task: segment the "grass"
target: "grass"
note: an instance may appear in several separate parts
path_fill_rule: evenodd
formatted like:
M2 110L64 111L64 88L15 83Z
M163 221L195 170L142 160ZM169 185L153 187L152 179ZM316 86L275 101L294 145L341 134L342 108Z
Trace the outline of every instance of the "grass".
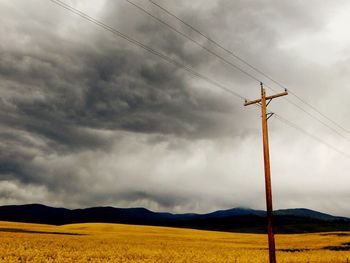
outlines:
M58 226L4 222L0 222L0 262L134 262L241 262L245 263L268 262L267 253L267 236L259 234L244 234L159 227L93 223ZM321 262L328 263L347 262L347 257L350 261L350 252L342 249L334 250L329 248L342 247L347 247L350 241L350 235L346 232L340 233L325 233L276 235L277 257L278 262Z

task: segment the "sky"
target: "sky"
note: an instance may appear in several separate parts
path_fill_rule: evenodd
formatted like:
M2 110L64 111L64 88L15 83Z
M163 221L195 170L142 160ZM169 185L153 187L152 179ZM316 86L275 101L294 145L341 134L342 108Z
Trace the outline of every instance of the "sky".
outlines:
M0 205L38 203L57 207L78 208L95 206L142 207L157 211L205 213L211 211L236 207L265 208L265 202L260 109L254 106L243 107L244 101L181 68L173 65L112 33L85 20L48 0L0 0L0 149ZM350 128L349 85L350 66L349 1L213 0L187 1L153 0L271 77L323 113L342 128L319 115L292 95L274 100L269 106L270 111L293 123L321 141L287 125L274 117L269 120L269 132L274 209L303 207L338 215L350 216L349 132ZM130 37L146 45L248 99L257 99L260 95L260 83L176 33L124 0L112 1L65 0L66 3ZM210 50L246 71L276 91L266 90L270 95L283 89L170 16L147 0L130 0Z

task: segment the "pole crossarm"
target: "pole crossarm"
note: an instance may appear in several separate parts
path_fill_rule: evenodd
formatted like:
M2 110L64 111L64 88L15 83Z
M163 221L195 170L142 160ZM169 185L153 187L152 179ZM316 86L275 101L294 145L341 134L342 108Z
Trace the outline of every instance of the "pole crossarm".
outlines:
M288 95L287 89L285 92L280 93L269 96L266 97L266 100L271 100L275 98ZM255 100L249 101L245 101L244 106L247 106L259 103L261 103L261 100L263 99L257 99Z

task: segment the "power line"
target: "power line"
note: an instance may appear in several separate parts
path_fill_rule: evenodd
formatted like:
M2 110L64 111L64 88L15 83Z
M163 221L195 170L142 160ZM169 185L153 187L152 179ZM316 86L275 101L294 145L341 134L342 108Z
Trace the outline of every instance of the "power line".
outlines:
M147 10L133 2L129 0L124 0L127 2L140 10L151 17L156 20L160 23L166 26L178 34L191 41L200 47L216 57L223 61L227 64L233 67L251 78L259 83L261 82L260 80L253 75L246 71L241 68L230 61L226 59L220 55L214 52L205 46L194 39L190 37L185 34L156 16L149 12Z
M326 142L313 134L300 127L294 123L281 116L277 114L274 114L274 117L286 125L287 125L297 130L320 143L332 149L340 154L345 157L349 159L350 159L350 155L342 151L335 147L331 144Z
M167 62L179 68L181 68L187 71L196 77L201 79L237 97L242 100L246 100L247 99L236 92L232 90L212 79L196 71L191 67L185 64L175 60L164 54L130 37L114 28L109 26L102 22L71 6L59 0L49 0L52 2L57 5L58 5L71 12L108 31L126 40L136 46L140 47L145 50L161 58Z
M219 43L203 33L182 19L163 7L155 2L151 0L148 0L148 1L162 10L169 15L175 18L183 24L185 25L194 31L199 34L213 44L217 46L221 49L230 54L235 58L243 63L256 71L262 75L268 78L268 76L265 76L265 73L261 71L257 68L243 59L241 58L233 52L223 46ZM127 0L126 0L126 1L130 2ZM259 82L261 82L260 79Z
M282 84L250 63L244 59L240 57L230 50L226 48L222 45L205 34L167 9L152 0L147 0L151 3L172 17L176 19L197 33L222 50L228 53L236 59L240 61L271 81L280 87L286 90L287 88ZM299 96L295 92L288 90L290 94L291 94L314 111L346 133L350 134L350 131L345 128L339 124L323 113L314 106ZM321 123L325 126L335 132L342 137L348 140L348 138L339 133L340 132L331 127L324 122L320 121L321 120L310 113L307 114ZM288 102L297 107L303 111L307 112L299 106L297 104L286 98L285 98ZM277 90L265 84L266 87L275 92L277 92ZM161 23L165 24L169 27L173 29L173 27L162 21ZM153 17L159 21L161 20L150 14ZM188 38L186 35L181 32L180 34ZM252 77L256 80L258 78ZM130 4L130 0L125 0L128 1ZM235 65L236 68L239 67ZM143 8L137 7L141 9ZM178 30L175 31L179 32Z
M315 107L307 102L299 96L293 92L291 91L289 91L290 93L305 104L307 105L320 115L332 123L345 132L349 134L350 134L350 131L345 128L324 114Z
M246 98L242 96L236 92L205 76L192 69L192 68L169 57L155 50L132 38L109 26L100 21L99 21L84 13L74 8L59 0L49 0L59 6L69 11L110 32L126 40L134 45L138 46L155 55L158 56L167 62L177 67L182 68L189 72L196 77L200 78L217 87L242 100L246 101ZM321 139L307 132L295 124L278 115L278 118L275 113L275 115L279 120L296 129L300 130L307 135L315 139L321 143L329 147L350 159L350 156L331 145L325 142Z
M124 0L127 2L137 8L143 12L180 35L191 41L205 50L211 54L217 57L226 63L232 66L253 79L260 83L262 81L254 76L228 60L209 49L194 39L188 36L174 27L152 14L142 7L133 2L129 0ZM164 8L157 4L151 0L148 0L152 3L180 21L194 30L219 47L225 51L229 53L247 65L263 75L264 75L273 81L273 80L258 69L236 55L231 51L225 48L217 42L206 36L198 30ZM329 129L337 135L341 137L346 140L350 140L346 137L336 129L332 127L322 120L304 109L300 106L287 98L285 98L288 102L320 123ZM277 90L267 85L264 86L268 87L271 91L277 92ZM303 98L297 97L293 92L289 92L300 100ZM279 86L283 87L282 85L275 81ZM329 119L331 122L336 124L335 122ZM328 118L324 114L324 117Z
M316 120L323 125L332 131L339 136L348 141L349 141L349 138L348 138L341 133L339 131L328 124L321 119L319 118L307 111L299 105L287 98L284 98L286 101L293 105L301 111L303 112L312 118Z

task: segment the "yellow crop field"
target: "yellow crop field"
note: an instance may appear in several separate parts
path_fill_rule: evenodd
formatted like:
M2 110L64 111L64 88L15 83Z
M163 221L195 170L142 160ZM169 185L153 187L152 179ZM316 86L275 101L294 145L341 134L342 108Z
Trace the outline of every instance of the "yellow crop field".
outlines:
M227 233L174 228L93 223L58 226L4 222L0 222L0 262L114 262L196 262L268 262L267 253L267 241L265 235L255 234L249 234ZM341 248L346 247L350 241L350 233L325 233L282 235L276 235L277 257L278 262L316 262L333 263L350 261L350 251L336 251L323 248L331 246Z

